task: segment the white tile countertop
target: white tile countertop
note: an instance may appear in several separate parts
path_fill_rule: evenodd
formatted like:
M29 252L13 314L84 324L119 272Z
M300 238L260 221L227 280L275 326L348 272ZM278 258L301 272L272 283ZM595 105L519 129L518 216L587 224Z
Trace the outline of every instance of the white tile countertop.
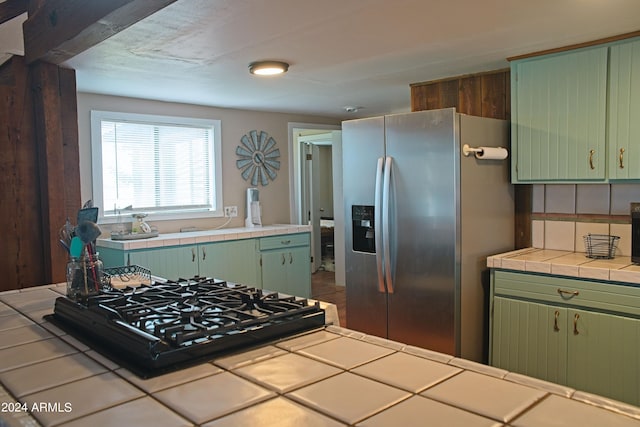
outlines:
M55 299L65 292L65 284L0 293L0 425L62 426L113 425L162 426L354 426L421 426L428 425L465 426L640 426L640 408L462 359L378 338L335 326L268 343L260 347L216 358L196 366L150 379L143 380L99 354L44 320L41 316L52 312Z
M185 245L219 241L228 240L234 240L263 237L277 235L310 232L312 228L308 225L282 224L267 225L269 226L232 228L160 234L158 237L134 240L114 240L110 238L99 238L96 243L98 247L104 247L121 250L127 250L153 248L167 246Z
M487 267L559 275L580 278L640 284L640 265L633 264L629 256L618 256L613 259L593 259L586 257L586 253L556 250L527 248L500 254L494 255L487 258Z

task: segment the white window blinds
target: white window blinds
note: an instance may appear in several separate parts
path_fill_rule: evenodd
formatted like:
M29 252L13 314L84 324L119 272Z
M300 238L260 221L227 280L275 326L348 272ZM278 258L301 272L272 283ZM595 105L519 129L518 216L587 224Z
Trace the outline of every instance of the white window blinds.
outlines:
M217 175L214 144L216 121L197 121L175 118L120 114L100 112L92 126L99 126L100 140L100 157L101 203L105 217L116 215L126 210L127 214L138 212L162 214L167 213L207 211L214 212L218 210L216 193L220 184L215 181Z

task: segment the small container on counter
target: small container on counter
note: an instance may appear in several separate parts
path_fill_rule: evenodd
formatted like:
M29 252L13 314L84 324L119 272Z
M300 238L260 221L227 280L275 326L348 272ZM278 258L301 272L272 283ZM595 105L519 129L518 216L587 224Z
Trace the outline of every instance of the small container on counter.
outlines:
M76 258L72 258L67 264L67 297L75 301L84 301L89 296L98 294L104 285L104 269L103 262L99 259L98 254L90 255L86 255Z

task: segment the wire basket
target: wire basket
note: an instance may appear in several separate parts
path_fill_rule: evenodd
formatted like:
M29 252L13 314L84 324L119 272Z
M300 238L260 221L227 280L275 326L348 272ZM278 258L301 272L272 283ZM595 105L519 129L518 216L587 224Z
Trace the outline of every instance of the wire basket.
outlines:
M620 237L618 236L599 234L588 234L583 236L586 254L587 258L604 259L614 259L615 253Z
M111 288L120 289L128 287L138 287L144 285L151 285L151 273L149 269L136 265L128 265L130 266L125 266L106 268L104 270L104 279Z

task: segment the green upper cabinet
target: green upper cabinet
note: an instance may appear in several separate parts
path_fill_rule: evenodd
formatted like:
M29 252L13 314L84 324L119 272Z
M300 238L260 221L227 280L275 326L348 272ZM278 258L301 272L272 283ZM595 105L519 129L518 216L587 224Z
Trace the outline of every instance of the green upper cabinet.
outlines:
M609 92L608 141L609 147L609 179L640 179L640 39L620 43L610 47Z
M512 182L561 181L604 181L606 177L605 163L607 66L608 46L601 46L543 56L532 57L513 61L511 65L512 100Z

